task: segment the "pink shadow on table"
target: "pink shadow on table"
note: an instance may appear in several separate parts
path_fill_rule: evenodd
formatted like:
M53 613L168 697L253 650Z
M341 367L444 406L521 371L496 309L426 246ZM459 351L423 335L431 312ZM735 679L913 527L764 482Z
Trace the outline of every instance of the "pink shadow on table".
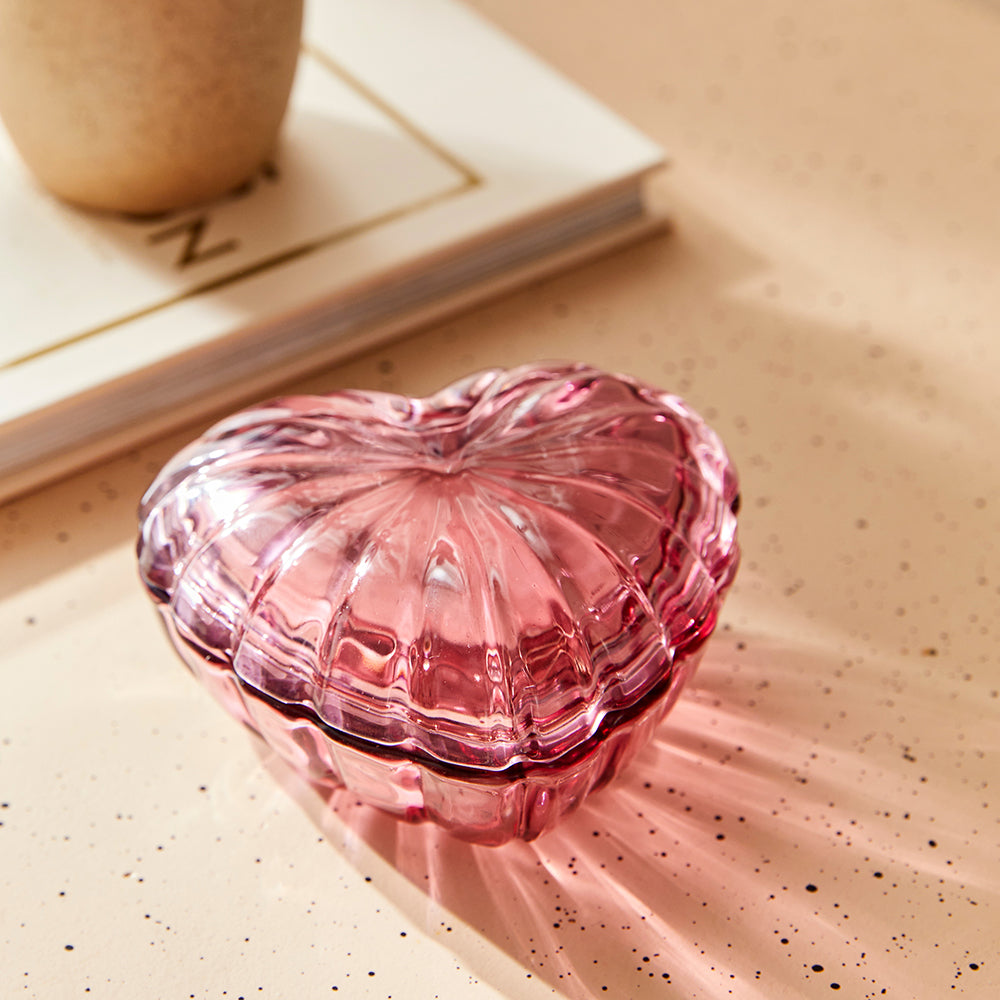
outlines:
M490 848L458 841L431 824L408 825L360 803L346 791L311 787L268 755L266 765L303 807L330 843L367 874L388 865L420 891L403 891L389 874L373 879L390 901L431 935L464 924L445 940L482 979L504 993L526 988L468 942L482 938L520 963L522 977L540 979L567 997L628 996L761 998L797 994L807 983L876 997L888 983L913 996L920 984L899 982L899 965L877 943L892 936L887 924L899 911L892 893L943 890L961 895L972 885L988 883L989 858L969 859L961 874L949 858L961 832L948 830L944 814L932 832L944 850L931 849L912 796L920 786L919 769L903 754L871 754L822 721L845 701L870 700L879 686L879 673L858 665L852 668L822 649L784 648L766 638L723 629L711 644L699 672L651 744L621 776L560 825L537 840ZM837 886L847 878L864 880L865 912L844 913L837 900ZM916 715L934 708L915 694L907 708ZM839 673L836 699L823 694L823 684Z

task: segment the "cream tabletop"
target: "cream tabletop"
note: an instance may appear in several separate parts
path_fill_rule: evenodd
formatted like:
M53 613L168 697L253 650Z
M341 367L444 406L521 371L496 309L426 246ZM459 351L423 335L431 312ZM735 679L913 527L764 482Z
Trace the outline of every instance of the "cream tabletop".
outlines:
M681 2L674 0L476 0L475 7L667 147L673 162L651 191L673 222L669 234L533 287L297 384L313 391L355 386L422 394L478 367L576 357L680 392L721 432L741 472L743 565L698 673L648 749L621 778L546 837L497 849L467 846L424 826L401 825L338 794L325 802L212 703L174 657L138 584L134 565L135 505L154 472L194 431L185 430L0 509L0 996L151 998L575 998L992 997L1000 995L1000 613L1000 277L1000 5L992 0Z

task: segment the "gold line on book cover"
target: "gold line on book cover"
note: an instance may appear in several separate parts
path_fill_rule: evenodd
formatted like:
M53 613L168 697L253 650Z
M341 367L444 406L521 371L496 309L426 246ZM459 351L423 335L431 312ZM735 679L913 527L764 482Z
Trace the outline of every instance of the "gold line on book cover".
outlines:
M374 91L339 64L327 53L312 44L304 43L301 51L339 79L391 121L417 143L459 175L460 180L455 186L327 234L185 290L151 305L0 364L0 371L11 369L110 331L199 295L205 294L254 276L402 218L418 213L479 186L483 179L465 163L423 131ZM182 264L213 255L215 247L200 248L201 222L204 226L204 217L183 221L155 236L187 236L179 260ZM266 177L275 168L265 164L262 170Z

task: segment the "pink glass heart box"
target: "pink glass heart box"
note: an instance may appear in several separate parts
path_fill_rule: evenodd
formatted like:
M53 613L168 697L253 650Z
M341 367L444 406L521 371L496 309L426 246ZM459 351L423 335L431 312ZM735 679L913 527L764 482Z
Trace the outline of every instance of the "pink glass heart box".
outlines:
M289 398L242 411L216 425L167 464L142 500L139 557L142 577L184 662L224 705L296 767L318 781L344 784L365 801L408 819L432 819L459 836L490 844L541 833L617 772L648 738L690 674L737 568L736 475L718 438L681 400L631 379L577 364L480 372L422 400L372 391Z

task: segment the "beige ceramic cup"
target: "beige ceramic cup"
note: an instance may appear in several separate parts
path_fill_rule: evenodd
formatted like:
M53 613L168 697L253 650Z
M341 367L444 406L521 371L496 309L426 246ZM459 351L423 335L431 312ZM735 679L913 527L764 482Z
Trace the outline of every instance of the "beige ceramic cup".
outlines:
M235 188L251 176L272 151L288 100L300 47L302 0L0 0L0 115L24 160L42 183L62 198L91 208L138 213L156 213L207 200Z

